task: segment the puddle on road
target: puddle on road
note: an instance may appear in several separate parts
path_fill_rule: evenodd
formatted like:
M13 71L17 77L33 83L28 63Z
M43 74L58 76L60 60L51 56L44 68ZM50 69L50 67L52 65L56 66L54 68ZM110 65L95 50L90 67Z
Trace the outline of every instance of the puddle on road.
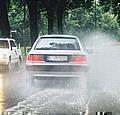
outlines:
M6 110L9 111L16 111L15 114L16 115L22 115L18 113L23 111L27 112L28 110L30 113L30 110L37 113L44 115L49 115L53 113L54 115L61 114L59 115L63 114L76 115L81 112L85 111L86 100L84 99L84 95L83 95L78 91L80 90L76 90L60 89L46 89L46 90L39 92L36 94L31 96L22 102L18 103L18 105L13 108Z

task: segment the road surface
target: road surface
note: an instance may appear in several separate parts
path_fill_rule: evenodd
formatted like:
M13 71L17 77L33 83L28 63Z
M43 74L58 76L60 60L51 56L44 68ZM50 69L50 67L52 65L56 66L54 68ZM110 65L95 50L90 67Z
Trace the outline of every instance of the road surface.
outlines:
M86 115L96 115L96 112L112 112L112 115L120 115L120 69L120 47L108 47L104 48L100 48L96 50L93 54L89 55L90 72L89 76L90 80L90 91L91 93L87 102L84 94L83 96L82 94L79 90L79 88L75 89L69 88L50 87L46 88L30 87L27 81L28 80L28 76L24 69L21 70L17 72L13 72L13 73L9 75L5 74L0 76L0 81L2 85L0 85L0 109L1 111L7 109L9 110L7 111L14 111L13 114L15 115L19 115L19 112L21 112L25 111L27 115L27 112L31 112L32 111L36 112L36 114L49 115L49 114L54 115L52 114L59 115L64 114L75 115L79 115L83 114L80 112L86 112ZM10 107L15 106L12 108Z

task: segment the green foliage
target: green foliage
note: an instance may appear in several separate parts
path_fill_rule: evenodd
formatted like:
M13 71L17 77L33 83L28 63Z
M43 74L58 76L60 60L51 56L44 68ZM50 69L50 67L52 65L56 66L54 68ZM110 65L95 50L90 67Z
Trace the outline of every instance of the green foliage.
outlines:
M118 36L119 32L119 25L117 21L117 16L116 16L110 11L106 12L104 9L104 6L102 6L98 3L97 3L95 8L95 4L94 3L90 9L86 9L82 7L80 8L75 9L68 12L68 16L67 14L65 18L65 23L64 30L65 28L65 33L69 33L78 35L83 36L87 34L88 33L95 31L99 31L108 33L113 35L114 37L114 35Z
M11 0L10 4L9 13L8 12L9 19L11 30L12 31L16 30L16 33L13 33L13 37L17 40L17 42L21 43L22 46L30 46L31 43L30 38L30 28L29 15L28 11L27 4L25 4L25 13L24 10L24 4L19 0ZM42 5L42 9L40 9L38 8L38 26L39 34L46 34L47 32L47 20L46 13L43 9L43 7ZM39 2L38 6L41 4ZM25 19L24 16L24 12L25 14Z
M96 7L95 9L95 5L94 0L86 0L67 0L67 4L64 22L64 33L80 35L80 36L84 36L87 32L88 33L92 32L96 30L105 32L109 33L113 35L119 36L120 34L119 30L118 17L115 13L114 15L113 9L111 9L111 6L117 5L117 3L114 3L114 0L113 1L114 4L111 5L111 2L108 0L104 1L100 3L97 2ZM25 11L26 9L25 15L26 13L25 20L24 19L24 7L23 3L20 2L20 0L11 0L9 11L8 16L9 14L9 19L11 30L16 30L17 32L13 34L13 35L17 41L21 43L22 46L25 45L29 46L30 42L30 38L29 17L27 6L26 7ZM48 24L47 19L47 14L43 7L40 2L38 5L38 26L39 34L46 34L47 32L47 28Z
M48 23L47 20L47 16L45 15L47 15L46 11L41 12L40 10L38 18L38 30L40 35L48 34L47 33L47 27Z
M74 9L82 7L84 7L88 9L92 4L94 0L67 0L66 4L67 3L66 7L67 6L66 8L69 10L70 9Z
M22 44L20 45L23 45L25 41L26 45L30 44L29 35L29 21L27 17L28 13L27 8L25 8L25 10L26 16L24 21L24 8L23 3L20 2L20 0L11 0L10 5L9 12L8 12L10 27L11 27L11 31L17 30L15 31L17 32L12 34L13 38L14 36L14 39L18 40L16 41Z

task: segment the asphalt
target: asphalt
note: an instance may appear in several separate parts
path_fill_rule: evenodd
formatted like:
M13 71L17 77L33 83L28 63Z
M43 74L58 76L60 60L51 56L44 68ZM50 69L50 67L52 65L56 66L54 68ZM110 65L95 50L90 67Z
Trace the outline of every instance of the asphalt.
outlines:
M79 115L83 113L81 112L86 112L86 115L97 115L96 112L108 112L107 115L116 115L120 115L120 76L120 70L119 72L120 65L120 61L119 59L120 55L119 50L120 52L120 47L107 47L105 48L101 48L97 49L94 53L89 55L90 73L89 75L90 87L89 89L91 93L87 101L85 94L84 96L79 89L66 88L54 87L41 88L39 85L35 87L30 86L29 82L29 78L28 74L25 70L24 65L22 66L20 70L9 73L2 73L0 76L0 111L6 110L11 111L15 111L11 114L13 114L19 115L19 112L23 112L24 111L28 112L35 111L35 115L38 114L46 115L51 113L53 115L60 115L64 114L75 115Z

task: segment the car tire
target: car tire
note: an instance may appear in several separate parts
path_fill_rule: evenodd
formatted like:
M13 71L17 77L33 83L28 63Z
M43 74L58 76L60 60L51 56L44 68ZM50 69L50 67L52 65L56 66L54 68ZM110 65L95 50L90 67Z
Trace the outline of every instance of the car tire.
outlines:
M22 63L22 59L20 55L19 57L19 61L20 67Z
M19 69L21 65L21 57L19 57L19 59L17 63L15 64L15 68Z
M21 66L22 60L21 62L21 57L19 55L19 59L17 63L16 61L14 68L15 70L19 70Z

